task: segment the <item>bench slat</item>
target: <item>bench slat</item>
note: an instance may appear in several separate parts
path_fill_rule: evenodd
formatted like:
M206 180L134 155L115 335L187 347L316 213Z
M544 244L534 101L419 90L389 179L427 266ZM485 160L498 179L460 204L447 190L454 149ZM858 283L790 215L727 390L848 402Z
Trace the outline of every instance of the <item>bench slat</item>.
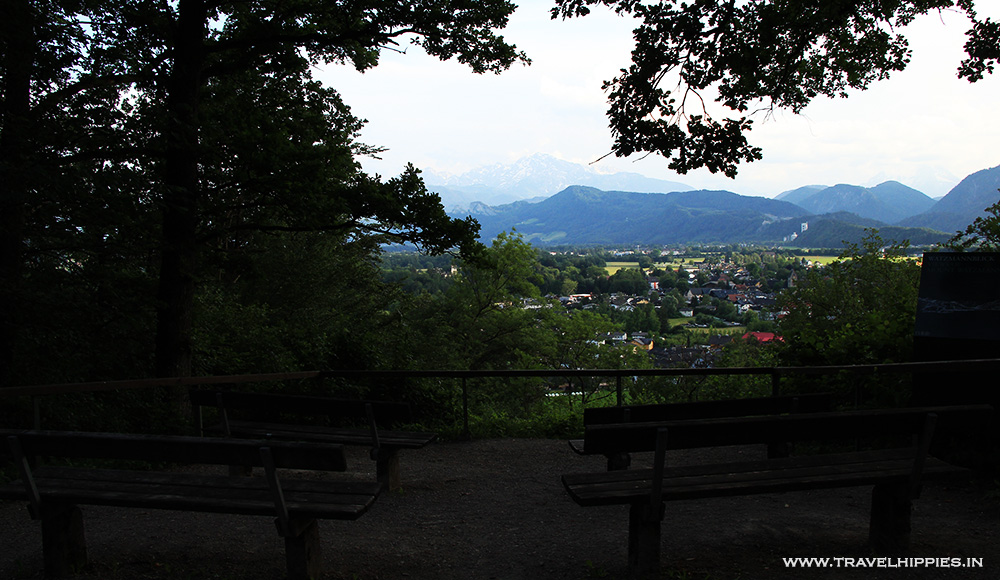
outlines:
M794 413L808 413L832 410L832 395L828 393L785 395L778 396L660 404L589 408L584 411L584 424L589 425L612 423L643 422L673 420L682 420Z
M903 408L899 409L821 412L804 414L719 418L618 424L599 424L585 427L585 454L600 454L630 452L647 452L655 450L655 436L657 429L665 427L671 430L667 449L680 449L766 443L777 441L821 440L830 438L843 439L858 436L874 436L892 434L917 434L921 432L927 413L940 413L939 426L954 427L953 414L958 422L976 414L985 416L993 410L984 404L950 407Z
M853 458L845 455L827 464L819 464L796 467L782 467L769 470L765 462L757 462L753 465L726 464L694 466L690 469L668 468L664 470L662 500L680 500L805 490L833 487L850 487L907 480L913 470L913 457L874 460ZM569 495L582 506L619 505L647 501L652 487L653 469L565 475L563 481ZM939 479L967 475L969 471L930 457L924 467L924 479Z
M259 450L263 445L272 449L276 465L281 468L333 471L346 471L347 463L343 448L337 445L303 442L259 441L243 439L208 439L197 437L81 432L31 431L1 430L0 434L17 436L25 455L91 459L105 459L195 464L210 464L221 465L234 464L258 467L262 466Z
M776 470L791 468L799 468L830 464L847 465L858 463L867 463L886 460L904 459L913 460L914 449L889 449L887 450L871 450L852 452L809 455L790 457L735 461L704 464L676 465L665 465L665 472L672 476L680 477L695 476L714 473L726 473L730 472ZM606 481L627 480L634 477L627 469L613 472L600 472L571 474L564 476L575 481Z
M291 440L301 439L312 442L327 442L346 445L367 445L372 443L371 433L354 429L336 428L278 423L263 423L229 420L229 426L233 437L249 437L262 439ZM420 449L437 439L437 433L378 430L379 446L412 449Z
M831 411L833 407L833 395L829 393L811 393L806 394L706 401L590 408L584 410L584 426L589 426L601 424L630 423L640 423L765 415L776 415L790 413L809 413ZM574 453L584 455L589 454L586 448L585 439L575 439L568 442Z
M262 478L253 477L237 478L226 476L193 476L185 474L170 474L174 477L165 477L162 473L157 477L143 477L142 473L114 470L88 470L66 468L59 470L40 469L36 471L36 477L50 487L74 488L91 491L99 491L112 487L123 492L138 493L145 491L153 494L162 492L173 495L195 495L206 498L244 500L264 497L269 498L267 481ZM282 489L289 497L304 502L356 504L359 497L373 497L381 488L376 482L353 486L345 486L333 481L314 482L310 485L297 485L301 480L288 479L282 481Z
M55 488L41 492L43 502L62 504L79 504L184 511L193 511L248 515L275 516L274 502L269 498L238 500L228 500L211 497L158 493L152 494L148 491L129 492ZM287 501L290 516L323 519L354 520L364 514L371 503L341 504L316 504Z
M34 470L36 474L55 479L70 479L80 481L115 481L170 485L183 481L186 485L201 486L217 485L220 480L225 482L225 486L230 489L258 489L267 484L262 479L251 477L229 477L223 474L213 474L178 472L118 470L114 469L95 469L47 466ZM290 491L324 493L377 494L382 487L377 482L350 480L283 478L282 483L283 489Z
M217 407L220 401L225 408L245 410L268 413L283 413L306 414L315 416L348 417L366 418L366 406L371 405L376 421L385 425L407 423L413 419L410 404L401 402L348 399L303 395L291 395L272 393L251 393L232 391L202 390L190 391L191 403L198 406Z
M174 474L170 477L119 470L88 470L72 468L46 468L35 471L43 502L51 502L212 512L251 515L275 515L275 507L266 482L260 478L233 478L225 476ZM380 487L376 484L342 486L337 482L323 482L327 486L309 485L283 485L291 516L327 519L357 519L373 504ZM0 487L0 499L24 499L24 487L15 482ZM292 484L305 482L290 480Z

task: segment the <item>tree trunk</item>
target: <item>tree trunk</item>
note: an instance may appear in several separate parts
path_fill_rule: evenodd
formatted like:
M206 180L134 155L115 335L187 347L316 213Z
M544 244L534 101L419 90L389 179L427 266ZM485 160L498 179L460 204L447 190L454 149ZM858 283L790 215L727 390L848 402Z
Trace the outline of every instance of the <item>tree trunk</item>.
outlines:
M35 59L35 40L31 4L26 0L5 0L6 6L0 27L6 46L3 65L6 75L4 82L3 109L0 113L0 388L10 385L17 317L20 309L20 290L23 265L25 205L27 197L27 174L31 156L26 153L30 150L30 103L31 75Z
M207 13L204 0L179 0L174 47L174 59L167 87L167 119L163 135L165 148L162 200L163 221L161 265L159 276L156 345L156 374L162 377L182 377L191 375L192 367L191 331L197 261L196 237L199 219L198 212L200 189L198 166L199 154L199 96L202 79Z

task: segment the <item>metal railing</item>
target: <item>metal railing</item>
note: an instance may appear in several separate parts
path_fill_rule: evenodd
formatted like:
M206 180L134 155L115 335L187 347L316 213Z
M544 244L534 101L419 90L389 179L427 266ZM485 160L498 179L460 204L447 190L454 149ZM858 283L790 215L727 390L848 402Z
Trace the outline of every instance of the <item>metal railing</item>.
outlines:
M32 397L35 428L41 428L40 401L42 397L61 394L167 387L189 387L211 385L231 385L302 380L343 379L381 379L438 378L460 381L462 402L462 432L467 439L470 435L469 418L470 379L485 378L510 378L527 377L557 379L604 377L614 379L616 404L622 406L624 395L623 379L636 377L731 376L770 376L772 396L781 393L781 380L787 377L813 375L832 375L845 372L857 375L874 375L886 373L971 372L1000 371L1000 359L959 360L837 366L785 367L675 368L640 369L559 369L537 370L360 370L314 371L243 375L187 377L92 382L9 387L0 389L0 398Z

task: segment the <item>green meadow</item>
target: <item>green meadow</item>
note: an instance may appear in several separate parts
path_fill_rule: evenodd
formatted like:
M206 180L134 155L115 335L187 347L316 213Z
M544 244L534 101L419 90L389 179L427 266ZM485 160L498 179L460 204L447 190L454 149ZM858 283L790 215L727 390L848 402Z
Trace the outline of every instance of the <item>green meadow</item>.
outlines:
M695 264L703 261L703 258L688 258L684 259L679 258L670 260L657 262L653 265L660 269L675 269L679 266L687 264ZM629 262L625 261L620 261L616 262L606 262L606 268L609 276L615 274L618 270L628 268L638 268L640 263L633 261Z

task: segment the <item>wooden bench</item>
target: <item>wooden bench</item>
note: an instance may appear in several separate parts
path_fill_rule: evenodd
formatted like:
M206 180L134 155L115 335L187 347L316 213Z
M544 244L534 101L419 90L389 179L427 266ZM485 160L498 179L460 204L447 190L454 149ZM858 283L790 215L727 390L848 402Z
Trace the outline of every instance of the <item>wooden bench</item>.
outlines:
M869 540L876 551L889 554L905 548L909 542L911 501L919 496L921 481L969 475L969 471L927 455L936 424L949 431L959 429L974 420L985 420L992 412L992 406L969 406L850 411L638 423L596 424L586 428L584 447L590 453L653 452L653 468L563 475L562 481L570 497L581 506L629 505L628 566L630 579L658 575L661 543L660 533L666 501L873 485ZM772 441L828 441L833 439L850 442L850 451L729 463L672 467L665 464L666 450L768 443ZM855 450L859 441L874 438L884 442L873 449Z
M376 463L376 478L391 490L400 489L399 451L403 449L421 449L436 439L438 434L430 432L391 430L384 428L412 422L411 408L407 403L333 398L312 396L206 390L191 390L190 397L195 408L199 432L237 438L311 442L358 446L370 446L370 456ZM203 419L202 407L215 407L218 411L219 423L205 427ZM325 418L321 425L302 422L303 417Z
M88 563L81 505L95 505L272 516L285 543L288 576L295 579L318 578L322 567L317 519L355 520L369 509L384 486L376 481L333 481L328 478L298 479L279 477L279 469L309 470L313 472L341 472L347 469L342 446L282 442L73 432L0 430L4 441L0 453L12 459L20 473L20 479L0 486L0 500L26 500L32 518L41 521L44 565L46 577L69 576ZM238 477L171 470L150 471L77 467L41 466L42 458L63 458L75 461L112 460L197 465L241 465L263 468L264 477Z
M833 395L829 393L816 393L739 399L643 405L588 408L584 410L584 426L625 423L704 419L829 411L833 410ZM607 453L608 470L627 469L631 461L630 455L626 452ZM578 454L588 455L598 453L587 448L585 439L576 439L569 442L571 448ZM786 442L776 441L769 444L769 456L782 456L788 453Z

